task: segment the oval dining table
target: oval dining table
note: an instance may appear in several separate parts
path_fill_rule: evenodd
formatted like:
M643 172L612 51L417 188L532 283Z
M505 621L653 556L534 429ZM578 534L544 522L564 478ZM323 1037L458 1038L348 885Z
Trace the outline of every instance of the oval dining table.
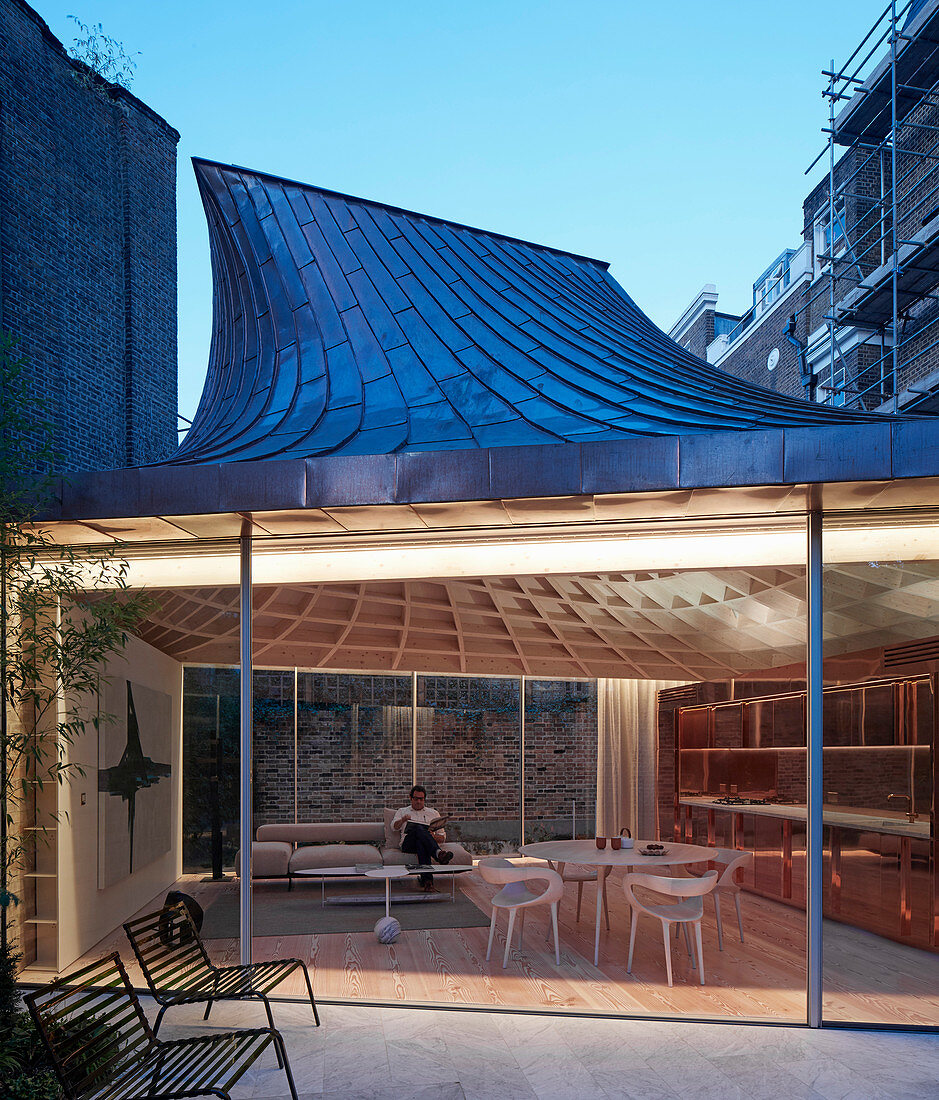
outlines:
M594 965L598 965L601 922L602 880L613 868L620 867L644 871L658 867L684 865L706 861L714 857L714 849L705 846L673 842L663 842L664 852L658 855L642 855L640 850L653 841L635 840L633 848L612 850L608 839L606 848L598 849L593 839L540 842L523 845L518 849L522 855L545 860L551 864L574 864L598 867Z

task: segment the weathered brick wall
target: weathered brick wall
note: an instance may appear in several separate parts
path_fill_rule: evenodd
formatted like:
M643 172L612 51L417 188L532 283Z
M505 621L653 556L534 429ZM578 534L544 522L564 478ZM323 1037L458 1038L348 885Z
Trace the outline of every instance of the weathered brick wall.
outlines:
M340 821L351 822L381 821L383 807L404 805L411 782L411 676L383 676L300 673L298 679L297 768L297 820L304 822ZM283 792L258 791L255 803L283 798ZM279 820L293 820L292 804L288 813ZM272 811L265 808L265 816L273 821Z
M0 247L0 326L19 338L19 350L28 358L35 392L48 400L59 470L110 468L159 460L176 449L176 230L175 185L177 131L129 93L77 79L78 69L38 15L21 0L0 0Z
M800 379L800 367L798 350L786 337L789 317L798 311L797 324L793 335L804 343L807 339L806 310L810 287L805 287L793 293L761 317L761 324L746 339L732 345L732 350L718 365L721 370L781 394L803 397L805 392ZM770 351L775 348L779 350L778 366L772 371L767 370L767 361Z
M253 812L256 825L294 821L295 768L294 753L294 672L290 671L255 671L253 681Z
M701 358L706 359L708 346L714 340L715 320L715 310L704 310L678 342L687 350Z
M596 682L526 681L524 766L526 842L570 837L576 808L577 836L589 835L594 826L596 809L597 741L598 734Z
M253 809L256 825L295 820L294 783L297 821L381 821L383 808L405 805L412 780L412 677L299 672L295 763L294 751L294 670L255 671L253 682ZM476 848L519 844L521 762L519 681L515 679L422 676L418 678L417 777L427 787L429 804L455 816L449 834ZM595 808L597 752L596 682L526 681L525 804L528 840L570 835L573 801L577 804L578 836L591 832ZM186 866L209 865L208 777L212 769L209 740L215 727L216 695L225 750L222 793L226 862L237 845L237 740L238 670L186 669L184 718Z
M922 102L908 117L905 124L898 128L897 189L899 210L898 231L901 240L915 238L925 223L939 214L939 143L936 136L939 123L939 109L934 103ZM900 329L898 387L900 391L916 385L939 369L939 303L928 298L909 307ZM892 394L892 388L883 394L886 401ZM892 363L889 359L885 367L890 370ZM939 283L939 271L934 282Z

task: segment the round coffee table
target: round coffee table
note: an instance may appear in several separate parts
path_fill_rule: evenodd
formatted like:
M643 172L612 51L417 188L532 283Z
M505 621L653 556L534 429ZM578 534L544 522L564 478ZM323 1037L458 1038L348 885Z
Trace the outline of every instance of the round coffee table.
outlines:
M386 884L385 890L386 912L386 916L390 916L390 887L391 879L401 877L406 877L409 873L409 868L405 866L395 865L388 865L369 869L364 872L365 877L384 879Z

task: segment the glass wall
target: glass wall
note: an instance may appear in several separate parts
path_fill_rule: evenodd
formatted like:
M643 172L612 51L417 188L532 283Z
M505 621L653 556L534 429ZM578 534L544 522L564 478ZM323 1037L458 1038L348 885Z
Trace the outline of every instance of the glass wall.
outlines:
M827 519L824 538L824 870L824 1014L831 1021L939 1025L939 910L937 906L935 809L937 682L939 671L939 529L917 516L911 523L903 517L881 517L873 522Z
M680 943L672 942L673 987L667 985L661 931L647 913L639 922L632 970L625 969L630 924L621 862L607 881L610 921L594 940L595 880L588 879L579 917L570 882L561 905L562 968L534 934L515 960L536 982L503 981L501 965L484 964L491 892L475 872L454 892L463 909L448 923L415 905L411 936L389 953L368 927L337 929L319 914L321 890L258 873L255 891L267 891L274 922L255 926L254 957L267 958L289 934L313 967L321 996L483 1003L495 989L502 1004L521 1008L563 1003L577 1010L803 1021L806 1002L806 577L802 517L740 530L700 523L692 536L671 529L613 542L622 567L550 575L553 602L545 611L523 594L503 611L533 670L544 652L543 674L499 676L401 671L305 671L300 667L255 668L253 676L253 825L361 823L383 842L383 810L402 805L414 779L428 787L428 802L452 816L448 836L476 855L517 853L520 845L593 834L599 745L620 806L658 824L658 842L672 853L671 879L699 876L718 858L743 856L743 865L722 896L722 936L709 898L702 927L706 982ZM824 862L824 1011L829 1021L936 1024L938 919L936 882L935 791L939 652L939 534L920 518L913 529L895 519L857 522L828 516L825 527ZM205 941L218 958L239 953L239 884L232 876L239 839L239 589L151 586L158 603L111 672L99 709L118 720L75 751L92 778L56 795L70 819L49 857L37 853L29 867L29 921L47 959L66 964L111 941L118 924L182 889L206 909ZM299 626L285 581L281 617L264 624L267 660L303 654L299 638L318 638L315 599ZM599 713L598 678L561 673L577 662L606 682L646 685L614 715ZM129 750L150 769L135 789L115 786ZM466 977L466 987L428 980L441 956ZM398 634L394 661L408 669L408 637ZM652 767L634 768L643 746L650 747ZM342 659L342 634L331 629L328 642ZM403 609L411 597L405 582L393 595ZM62 932L63 916L77 912L84 920ZM573 988L570 973L600 975Z
M526 843L560 839L593 837L595 833L597 782L597 681L560 681L525 678L524 763L525 794L524 799L525 820L524 829Z
M240 671L236 668L186 667L183 674L182 736L183 740L182 801L182 857L184 874L210 873L218 880L234 862L234 856L239 847L240 797Z
M383 808L404 805L412 782L412 744L411 677L407 675L394 676L300 672L298 678L296 743L297 807L295 820L285 811L281 819L302 822L383 822Z
M457 840L475 855L517 852L521 834L521 775L520 680L477 677L419 676L417 683L417 717L416 776L428 789L428 803L453 816L447 826L447 838Z

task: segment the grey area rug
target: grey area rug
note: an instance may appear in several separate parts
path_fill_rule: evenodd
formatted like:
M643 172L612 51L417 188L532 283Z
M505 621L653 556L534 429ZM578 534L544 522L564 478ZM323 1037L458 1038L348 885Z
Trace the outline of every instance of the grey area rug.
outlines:
M321 906L321 890L319 882L295 882L293 890L288 893L287 884L267 883L256 885L253 891L252 929L254 937L372 931L376 922L385 915L384 882L360 879L326 882L327 906ZM392 884L391 913L405 930L474 927L488 927L491 918L462 894L457 883L455 902L451 901L449 879L441 879L438 885L440 898L395 904L395 893L415 893L415 883ZM219 895L206 909L201 935L204 940L237 938L239 934L239 905L237 884L221 887ZM343 904L339 901L329 903L328 899L351 895L359 896L375 894L375 904Z

